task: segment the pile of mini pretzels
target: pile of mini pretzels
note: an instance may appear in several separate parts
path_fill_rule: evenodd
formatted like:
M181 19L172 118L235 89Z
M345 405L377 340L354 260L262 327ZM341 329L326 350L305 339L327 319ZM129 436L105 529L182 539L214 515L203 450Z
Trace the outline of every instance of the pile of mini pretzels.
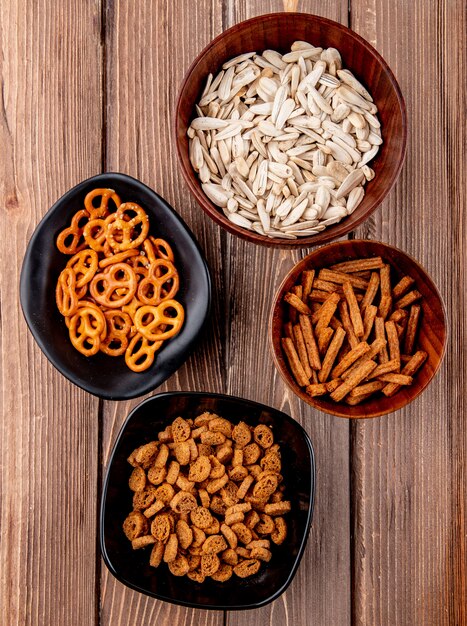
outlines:
M61 253L72 256L59 276L56 288L56 304L65 319L72 345L85 356L93 356L100 351L111 356L124 356L126 364L134 372L142 372L153 364L156 353L165 341L178 334L184 322L184 308L175 298L179 288L179 277L171 247L166 241L149 234L149 217L142 207L132 202L122 203L115 191L110 189L95 189L87 194L83 207L73 217L70 225L58 235L57 246Z

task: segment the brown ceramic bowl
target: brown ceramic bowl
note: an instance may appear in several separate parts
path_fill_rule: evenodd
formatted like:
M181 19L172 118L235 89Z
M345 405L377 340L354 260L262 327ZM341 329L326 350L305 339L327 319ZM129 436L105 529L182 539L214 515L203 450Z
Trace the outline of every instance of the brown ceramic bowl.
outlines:
M199 55L188 70L180 90L175 117L175 132L177 151L184 177L191 191L202 208L210 217L228 231L253 243L284 248L308 247L325 243L342 236L354 229L368 217L384 199L396 181L403 163L406 149L407 127L405 105L400 89L392 72L382 57L372 46L353 31L331 20L305 13L273 13L248 20L234 26L217 37ZM223 63L239 54L254 50L261 52L266 49L273 49L285 53L295 40L306 40L317 46L338 48L342 56L344 67L350 69L371 93L378 108L384 142L377 156L370 164L377 176L365 186L365 197L352 215L333 225L317 235L290 240L272 239L232 224L204 193L197 175L189 161L187 130L209 73L217 74Z
M440 367L444 355L447 336L447 325L444 303L435 285L424 269L411 257L397 248L376 241L364 240L348 240L333 243L314 251L294 266L285 278L275 296L270 317L270 344L275 364L285 382L304 402L317 409L340 417L353 418L366 418L380 416L400 409L410 403L426 389ZM381 256L385 262L391 265L393 276L399 279L406 274L415 280L414 286L423 296L421 302L422 312L415 349L425 351L429 357L415 375L412 386L402 387L393 397L385 397L381 393L355 406L334 402L324 397L310 397L296 383L291 373L281 346L282 330L286 306L283 297L298 280L304 269L319 269L341 262L359 258ZM375 303L379 303L379 292L375 299Z

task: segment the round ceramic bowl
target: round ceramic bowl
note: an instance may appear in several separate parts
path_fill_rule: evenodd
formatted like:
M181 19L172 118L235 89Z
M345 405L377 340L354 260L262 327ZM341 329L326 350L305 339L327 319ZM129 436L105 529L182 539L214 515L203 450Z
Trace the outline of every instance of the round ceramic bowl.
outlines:
M105 478L101 503L100 526L101 549L105 563L114 576L128 587L163 601L195 608L225 610L241 610L261 607L278 598L286 589L294 577L304 551L312 519L315 488L315 469L313 448L310 439L302 427L287 414L262 404L232 396L207 393L177 392L156 395L140 403L130 414L123 425L111 454ZM282 470L287 497L291 501L292 509L287 515L288 535L282 546L273 546L271 562L264 564L256 575L243 580L235 576L223 583L208 578L201 584L184 577L175 577L169 571L165 563L155 569L149 565L150 549L134 550L123 532L122 523L132 509L132 494L128 487L128 480L132 469L126 460L133 450L144 443L154 440L158 433L179 416L193 419L206 410L231 420L235 425L242 420L250 425L265 424L272 428L275 440L281 446Z
M229 232L254 243L283 248L308 247L325 243L342 236L356 228L378 207L390 191L398 176L405 157L407 132L407 121L404 101L400 89L392 72L380 54L367 42L353 31L333 21L313 15L302 13L274 13L257 17L238 24L227 30L216 38L203 50L190 67L181 86L175 114L175 136L177 151L183 175L191 192L207 215ZM352 71L371 93L378 110L384 141L378 154L370 164L376 173L374 179L366 184L364 199L352 214L318 234L293 240L272 239L233 224L223 213L203 192L200 181L189 160L187 130L195 114L195 105L199 100L209 73L216 74L226 61L240 54L254 50L259 53L266 49L272 49L283 53L290 50L291 44L297 40L308 41L316 46L337 48L341 54L344 67Z
M146 394L161 384L179 368L191 352L207 318L210 306L211 283L207 266L201 251L193 235L180 217L159 195L137 180L124 174L106 173L85 180L69 191L56 202L38 225L29 243L23 263L20 282L20 299L26 321L35 339L43 352L52 364L73 383L91 393L104 399L119 400L128 399ZM180 277L180 289L176 297L185 308L185 322L179 334L168 342L157 352L153 365L144 372L136 373L128 368L123 357L111 357L101 352L89 358L83 355L72 346L64 319L58 311L55 300L55 288L58 277L70 257L63 254L56 248L56 239L59 232L69 225L72 217L81 206L87 193L96 188L113 188L124 201L134 201L141 205L149 216L150 233L167 240L173 248Z
M275 364L285 382L295 394L312 407L340 417L351 418L368 418L387 414L405 407L422 393L429 385L439 368L444 357L447 335L447 323L444 303L433 281L417 261L397 248L376 241L362 240L348 240L330 244L314 251L294 266L287 275L276 293L271 311L269 335L271 349ZM292 375L281 345L281 340L287 305L284 301L284 296L298 280L303 270L327 268L331 265L353 259L381 256L384 262L391 266L394 276L400 278L406 274L415 280L414 288L422 294L422 299L417 303L421 305L421 315L415 349L427 352L427 359L420 369L413 377L413 385L403 386L395 395L388 397L379 394L355 406L334 402L326 396L311 397L296 382ZM378 304L379 292L374 300Z

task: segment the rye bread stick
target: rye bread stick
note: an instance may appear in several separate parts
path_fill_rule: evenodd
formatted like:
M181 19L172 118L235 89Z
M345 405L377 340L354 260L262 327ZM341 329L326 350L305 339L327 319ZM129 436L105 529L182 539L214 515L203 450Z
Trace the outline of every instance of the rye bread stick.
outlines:
M367 290L364 295L363 300L361 301L360 308L363 315L366 308L371 305L375 297L379 287L380 278L377 272L372 272L371 275Z
M355 335L359 338L363 337L364 331L363 322L352 285L347 280L343 285L344 293L348 306L350 319L352 323Z
M356 347L360 343L354 332L353 326L350 319L348 307L346 300L341 300L339 304L339 311L343 327L346 332L349 343L352 349Z
M340 296L335 293L331 293L319 310L316 315L318 316L317 322L316 324L315 331L318 335L322 329L328 326L331 319L332 318L340 300Z
M364 341L366 341L370 335L372 331L377 312L377 307L373 305L368 305L364 311L363 324L364 329L364 333L362 339Z
M408 293L395 303L396 308L404 308L411 305L412 304L416 301L422 298L422 297L421 293L416 290L413 290Z
M322 363L322 367L318 374L318 378L321 383L325 383L329 375L332 367L341 347L346 335L346 331L342 328L338 328L335 332Z
M381 297L381 298L378 310L378 315L384 319L386 319L389 314L391 310L392 304L392 297L387 295L385 295Z
M375 339L384 339L385 343L383 347L380 351L378 357L380 364L385 363L389 360L389 358L386 345L386 337L384 323L384 318L376 316L375 321Z
M306 270L302 272L301 280L302 292L302 300L307 304L308 297L312 290L315 273L315 270Z
M411 385L413 382L413 377L397 373L390 373L378 376L378 380L388 383L394 383L400 385Z
M313 289L310 294L309 296L309 300L319 302L324 302L330 294L328 292L316 289Z
M374 391L361 396L354 397L349 394L344 400L347 405L351 406L355 406L370 398L370 397L374 395Z
M350 261L343 262L330 266L330 269L341 272L348 273L377 269L380 269L383 265L383 261L381 257L377 255L377 257L357 259Z
M372 381L358 386L351 390L349 395L352 397L357 397L369 394L372 394L380 390L384 387L384 382L376 381Z
M409 318L407 323L406 334L404 342L404 352L408 354L412 353L414 348L417 331L420 317L421 309L420 305L415 304L411 306Z
M289 306L289 317L292 324L296 324L298 319L298 313L297 309L293 306ZM294 294L300 300L302 300L302 286L300 285L295 285L291 288L290 293Z
M413 376L420 368L423 364L428 356L426 352L422 351L417 351L411 359L405 366L402 370L401 374L409 376ZM400 385L393 383L388 383L382 390L383 394L389 397L393 395L400 389Z
M360 342L352 349L347 354L335 367L332 372L332 377L337 378L351 366L356 361L365 354L370 351L370 347L367 342Z
M377 366L370 375L368 379L373 379L381 375L395 372L400 369L400 361L396 359L388 361Z
M289 292L284 296L284 300L301 314L311 315L311 311L307 305L295 294L291 292Z
M297 383L300 387L304 387L311 383L310 382L305 373L301 364L297 353L294 345L292 339L284 336L281 340L282 346L287 358L290 367Z
M327 393L327 389L325 385L320 383L316 384L311 384L307 386L305 390L307 394L308 394L313 397L323 395Z
M353 275L362 279L366 281L369 281L371 277L371 272L369 269L368 271L364 271L352 272Z
M369 375L373 369L377 368L377 363L371 359L362 363L344 382L344 383L331 393L331 398L337 402L341 401L346 395Z
M396 360L400 362L400 353L399 338L395 322L391 321L385 322L385 328L388 341L389 356L390 360ZM400 364L399 367L400 370Z
M304 371L308 379L311 375L311 370L308 358L307 352L303 335L300 324L293 325L293 338L296 349L299 359Z
M318 332L317 338L319 354L323 356L326 352L329 344L331 340L334 333L333 328L327 327Z
M391 268L389 264L384 264L380 270L380 289L382 297L387 296L391 296L391 287L390 274Z
M411 287L415 283L414 279L408 276L404 276L394 287L392 293L393 298L396 300L402 297Z
M355 289L366 290L368 287L368 282L360 278L356 277L352 275L323 268L319 271L318 278L321 280L337 283L342 285L346 282L350 282Z
M408 312L404 309L395 309L397 310L393 311L389 317L389 320L398 323L400 322L407 317Z
M375 339L370 346L370 350L361 357L349 368L340 376L345 380L354 373L354 371L360 367L363 363L369 360L373 360L380 351L383 345L385 345L386 341L385 339Z
M315 279L313 285L314 289L325 291L331 293L335 292L339 293L343 293L342 288L340 284L322 280L320 279Z
M320 359L318 347L312 327L309 316L301 315L299 317L300 328L301 327L310 366L314 370L319 370L321 367L321 359Z

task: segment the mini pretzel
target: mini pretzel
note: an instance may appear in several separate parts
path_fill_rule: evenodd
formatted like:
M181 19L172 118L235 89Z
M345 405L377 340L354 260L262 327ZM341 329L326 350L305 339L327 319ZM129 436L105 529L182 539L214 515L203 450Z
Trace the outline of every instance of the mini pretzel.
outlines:
M80 223L84 220L88 221L89 213L83 209L75 213L71 221L71 225L60 232L57 238L57 247L62 254L72 255L85 248L86 244L82 239L84 225L80 227Z
M137 247L142 244L148 235L149 225L148 217L144 210L136 203L128 202L120 205L115 215L115 220L107 224L107 230L106 234L107 240L112 248L117 251L121 251ZM134 236L136 229L140 226L142 231L135 238ZM137 215L131 217L132 212Z
M141 307L136 311L134 321L136 327L139 333L151 341L161 341L172 337L180 331L184 321L184 310L181 304L174 300L166 300L157 307L148 305ZM167 312L174 309L176 317L168 317ZM169 330L162 330L161 325L166 325Z
M135 294L137 287L137 281L135 273L129 265L125 263L118 263L111 266L101 273L96 274L93 279L90 286L90 292L93 298L100 304L109 308L118 308L130 302Z
M79 299L78 306L76 313L82 308L87 307L93 308L102 313L102 309L93 302L87 300L83 300ZM100 336L101 342L106 338L107 332L107 326L105 326ZM68 329L70 328L71 317L65 317L65 323ZM78 328L78 331L81 332L80 328Z
M119 356L124 354L128 346L129 341L128 336L131 330L132 325L132 321L129 315L119 310L114 310L105 311L104 315L106 319L108 331L106 337L101 342L100 350L106 354L113 356Z
M100 218L96 218L87 222L83 230L83 236L88 246L97 252L104 252L104 245L106 242L106 220Z
M164 300L168 300L174 298L179 288L179 280L178 273L172 262L161 259L156 259L149 267L147 277L143 278L140 283L138 289L138 297L144 304L156 306Z
M98 353L101 341L100 336L105 328L105 320L104 315L100 310L86 306L78 309L77 313L71 318L70 322L69 333L72 344L77 350L86 356L91 356Z
M76 287L80 288L91 281L95 274L98 267L98 254L93 250L86 249L79 252L70 259L67 264L67 268L72 269L76 276Z
M58 280L56 288L56 300L57 306L61 314L66 317L74 314L78 307L78 298L76 292L76 276L72 269L66 267L61 273Z
M162 259L167 260L173 263L174 261L174 255L172 250L170 246L164 239L160 238L155 238L151 235L149 238L153 246L154 251L157 257Z
M114 190L110 189L94 189L86 195L86 197L84 201L85 207L89 214L91 220L99 218L107 217L109 214L108 204L111 199L117 208L119 208L121 204L121 200ZM97 198L101 199L99 207L95 207L93 200Z
M153 342L145 338L141 334L137 333L131 340L125 352L125 361L127 365L132 371L141 372L149 368L153 364L155 352L161 347L163 342L159 341Z
M110 356L125 355L126 364L134 371L143 371L152 365L155 353L165 340L179 332L184 316L183 307L177 303L173 306L156 309L164 300L172 301L179 287L179 280L171 247L165 240L148 236L149 224L147 213L136 203L121 204L119 196L111 189L93 189L84 200L85 208L76 212L69 226L57 236L57 247L62 253L72 255L57 282L56 291L57 306L78 350L87 355L95 354L99 350ZM154 307L155 311L145 312L140 321L143 331L139 333L134 321L136 312L144 306ZM198 446L192 438L187 453L188 462L196 460L199 454ZM140 283L149 277L142 290L146 299L140 300L136 294ZM178 479L186 483L183 489L190 491L193 485L182 474ZM211 446L206 446L208 454L214 453ZM153 339L155 333L163 339ZM151 510L159 503L151 504Z

